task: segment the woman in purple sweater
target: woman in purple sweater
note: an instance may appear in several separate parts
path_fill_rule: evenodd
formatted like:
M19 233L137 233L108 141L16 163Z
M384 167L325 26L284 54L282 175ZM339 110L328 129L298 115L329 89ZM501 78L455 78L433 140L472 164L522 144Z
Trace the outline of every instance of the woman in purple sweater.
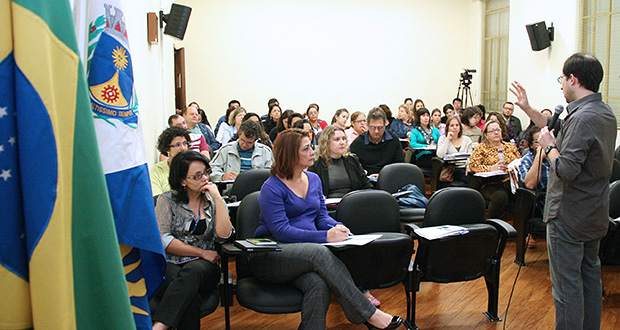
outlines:
M308 132L298 129L290 129L280 133L274 142L273 152L275 161L271 169L272 176L263 185L259 198L261 210L261 221L255 233L255 237L272 237L282 244L282 251L254 254L250 255L250 264L255 276L263 281L275 283L291 282L304 293L300 329L325 329L331 290L340 303L348 320L356 324L365 323L369 329L397 329L404 321L399 317L390 315L376 308L356 287L346 267L327 247L316 243L336 242L348 239L349 229L335 221L327 214L320 180L316 174L304 170L315 162Z

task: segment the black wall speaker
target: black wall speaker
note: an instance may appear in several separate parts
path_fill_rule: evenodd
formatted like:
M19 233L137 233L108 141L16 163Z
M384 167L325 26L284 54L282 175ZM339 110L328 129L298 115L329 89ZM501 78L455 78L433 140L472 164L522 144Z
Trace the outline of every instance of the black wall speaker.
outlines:
M540 22L526 25L526 27L530 41L531 47L533 51L539 51L545 49L551 45L551 40L553 40L553 27L547 29L546 25L544 21Z
M163 26L163 22L166 22L164 33L182 40L186 31L192 8L187 6L176 4L172 4L171 10L169 14L165 15L160 11L161 20L162 28Z

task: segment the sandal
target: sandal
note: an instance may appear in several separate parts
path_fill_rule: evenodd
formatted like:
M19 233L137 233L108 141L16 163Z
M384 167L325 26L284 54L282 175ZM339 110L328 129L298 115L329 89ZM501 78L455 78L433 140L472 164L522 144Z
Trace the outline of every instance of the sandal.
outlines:
M533 237L530 234L528 242L528 248L532 249L536 247L537 244Z

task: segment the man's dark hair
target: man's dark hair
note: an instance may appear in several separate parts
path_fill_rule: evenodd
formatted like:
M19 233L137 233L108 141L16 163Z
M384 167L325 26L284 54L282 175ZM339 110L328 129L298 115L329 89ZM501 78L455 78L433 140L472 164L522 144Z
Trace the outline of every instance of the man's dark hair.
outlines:
M276 98L272 98L268 100L268 108L270 109L273 104L278 104L279 106L279 102Z
M298 118L302 119L305 117L302 114L295 112L289 115L287 120L288 122L288 127L290 128L292 127L292 123L294 118Z
M403 103L407 103L405 102L410 101L413 103L413 102L412 98L406 97L408 98L405 98Z
M168 152L170 148L170 145L173 139L178 136L184 137L188 143L192 141L191 140L188 131L180 127L173 126L165 129L158 138L157 145L157 149L162 155L168 156Z
M240 102L237 100L234 99L228 102L228 110L230 110L232 104L235 103L239 104L239 106L241 106Z
M458 101L462 103L462 99L457 97L453 99L452 103L455 103L453 102Z
M302 119L297 121L293 126L293 128L305 129L304 128L304 124L306 123L310 125L311 125L308 119L304 118Z
M371 120L374 120L381 119L385 124L387 121L386 113L379 107L373 107L369 112L367 117L367 121L369 124Z
M581 53L577 53L570 56L564 63L562 72L566 79L572 75L578 78L579 84L583 87L593 92L598 92L600 84L603 78L604 72L601 63L592 55Z
M528 129L528 132L526 137L526 141L527 141L530 148L532 147L534 140L533 138L534 134L541 131L541 128L535 125ZM534 150L531 152L535 154L536 151Z
M251 120L247 120L241 123L239 130L239 136L242 132L247 138L254 139L259 139L261 136L262 131L261 124L255 121Z
M172 120L182 116L178 114L175 114L171 115L168 119L168 124L171 128L172 126Z
M447 104L443 106L443 111L444 115L447 114L447 110L450 109L454 111L454 108L452 104Z

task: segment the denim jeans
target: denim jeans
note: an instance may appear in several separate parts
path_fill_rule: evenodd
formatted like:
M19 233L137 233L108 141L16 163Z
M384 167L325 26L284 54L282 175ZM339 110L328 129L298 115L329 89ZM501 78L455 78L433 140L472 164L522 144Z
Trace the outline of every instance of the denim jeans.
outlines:
M600 239L589 241L579 241L572 238L558 220L553 220L547 223L547 241L550 269L550 274L553 286L553 292L556 314L556 330L569 329L573 330L586 329L600 329L602 302L601 267L598 254Z

